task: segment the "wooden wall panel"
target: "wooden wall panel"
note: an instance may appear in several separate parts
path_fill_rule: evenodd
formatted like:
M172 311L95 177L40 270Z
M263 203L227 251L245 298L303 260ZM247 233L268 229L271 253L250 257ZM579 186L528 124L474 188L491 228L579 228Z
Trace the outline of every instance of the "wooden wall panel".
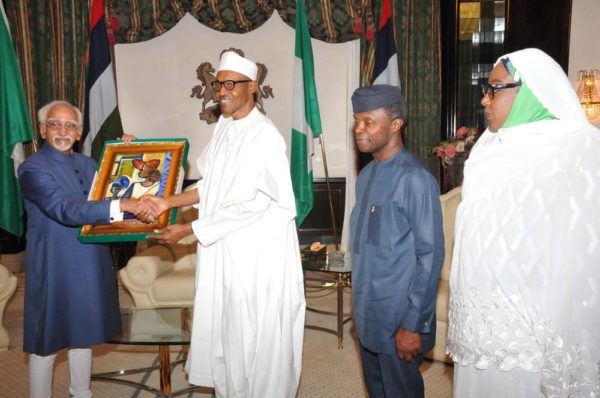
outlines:
M522 49L532 47L540 48L554 58L562 67L564 71L568 73L570 28L572 0L509 0L507 30L505 40L506 52L511 52Z

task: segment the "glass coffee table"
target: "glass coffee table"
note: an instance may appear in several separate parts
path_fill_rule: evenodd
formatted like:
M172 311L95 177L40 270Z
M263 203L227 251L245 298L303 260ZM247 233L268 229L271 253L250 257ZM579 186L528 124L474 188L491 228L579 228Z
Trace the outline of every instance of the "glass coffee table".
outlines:
M337 312L325 311L313 308L307 306L307 310L321 314L336 316L337 322L337 326L336 330L308 324L304 326L310 329L322 331L336 335L339 349L343 349L343 326L351 319L349 315L344 313L343 302L343 288L351 286L351 273L352 269L350 253L336 252L328 252L321 255L312 255L302 252L302 265L305 276L305 282L331 283L336 289L337 297ZM313 271L325 277L315 277L306 275L306 271ZM332 277L326 277L328 273Z
M108 343L128 345L157 345L159 350L159 364L155 366L93 374L91 378L94 381L108 382L122 384L148 391L160 397L171 397L183 394L201 388L197 386L193 386L173 392L171 390L171 366L183 363L186 359L170 362L170 345L188 346L190 342L191 318L191 307L171 307L165 308L138 309L134 308L126 309L121 309L122 326L122 332L111 339ZM158 370L160 371L160 390L146 384L118 378L122 376ZM187 357L187 350L183 350Z

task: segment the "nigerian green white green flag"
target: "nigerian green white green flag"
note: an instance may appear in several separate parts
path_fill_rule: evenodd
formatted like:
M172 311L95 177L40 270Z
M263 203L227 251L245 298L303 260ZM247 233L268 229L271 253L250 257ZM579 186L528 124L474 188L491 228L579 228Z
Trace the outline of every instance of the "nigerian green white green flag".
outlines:
M295 49L293 105L292 133L291 142L291 175L297 210L296 224L298 228L312 209L314 204L312 163L313 149L313 137L318 137L322 132L321 122L316 89L311 41L308 26L304 1L298 0L296 10Z
M26 105L21 77L9 30L8 23L2 2L0 1L0 134L0 192L2 192L2 205L0 209L0 228L19 237L24 233L23 220L24 212L18 184L15 174L15 164L12 157L17 157L16 161L23 160L22 142L33 140L33 131L28 110Z

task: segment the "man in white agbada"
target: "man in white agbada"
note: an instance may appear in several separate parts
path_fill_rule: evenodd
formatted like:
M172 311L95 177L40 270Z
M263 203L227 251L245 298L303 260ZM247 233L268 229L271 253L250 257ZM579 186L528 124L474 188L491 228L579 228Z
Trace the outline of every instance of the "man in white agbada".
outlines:
M451 292L447 351L454 358L454 397L600 397L600 131L587 121L571 84L558 64L538 49L528 49L502 56L490 73L482 101L489 126L475 146L465 166L463 197L457 213L453 259L450 283Z
M190 224L168 226L158 240L171 243L193 233L198 240L198 258L191 344L186 369L191 384L214 387L217 397L237 397L272 398L295 397L300 377L302 354L305 307L303 280L295 222L295 204L284 141L274 124L256 108L253 96L257 89L257 67L255 63L231 51L223 53L213 87L217 93L222 114L218 121L211 140L197 161L201 177L195 189L167 198L146 198L149 213L155 215L171 208L198 203L200 218Z

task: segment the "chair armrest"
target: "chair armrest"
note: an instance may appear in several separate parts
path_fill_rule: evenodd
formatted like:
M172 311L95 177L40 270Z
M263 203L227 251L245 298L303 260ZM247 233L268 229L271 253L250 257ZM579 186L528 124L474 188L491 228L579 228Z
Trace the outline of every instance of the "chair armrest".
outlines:
M120 272L121 279L127 286L129 282L138 286L151 286L153 282L161 276L173 270L175 262L174 255L168 247L161 245L156 245L147 249L132 257L124 268Z
M8 300L12 295L16 289L17 283L17 277L13 275L10 271L1 264L0 265L0 302L4 300ZM2 315L0 312L0 319L2 319Z

